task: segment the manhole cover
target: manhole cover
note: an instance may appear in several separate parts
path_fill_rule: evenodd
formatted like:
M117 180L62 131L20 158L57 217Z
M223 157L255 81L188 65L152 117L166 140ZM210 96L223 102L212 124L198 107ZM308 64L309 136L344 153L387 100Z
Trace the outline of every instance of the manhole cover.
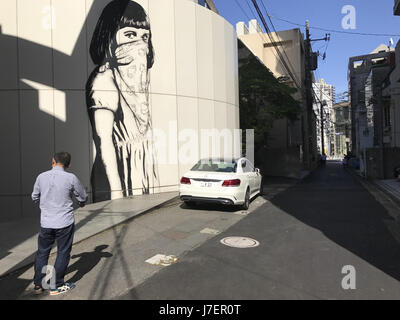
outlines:
M250 238L244 237L228 237L221 240L221 243L228 246L238 248L250 248L259 246L259 242L256 240Z

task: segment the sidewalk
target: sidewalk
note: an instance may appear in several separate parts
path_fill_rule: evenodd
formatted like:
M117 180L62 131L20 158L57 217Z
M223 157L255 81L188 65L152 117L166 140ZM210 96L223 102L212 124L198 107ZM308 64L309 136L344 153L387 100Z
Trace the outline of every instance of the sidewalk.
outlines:
M362 175L360 171L350 168L346 168L347 172L348 172L358 179L370 193L374 195L381 203L385 203L389 214L397 221L400 223L400 210L399 212L400 204L400 183L397 179L393 179L377 180L367 179ZM385 200L381 197L377 196L377 191L385 196Z
M373 182L386 192L399 201L400 201L400 181L399 181L396 179L389 179L387 180L374 180Z
M178 192L167 192L158 194L144 195L110 201L106 201L88 205L75 211L75 220L76 230L74 238L74 244L75 244L133 218L148 212L169 202L176 200L178 196ZM37 238L40 226L39 216L36 217L4 223L0 223L0 278L16 270L34 263L35 254L37 249ZM52 254L56 251L53 249Z
M384 192L388 195L394 200L400 204L400 180L394 179L367 179ZM348 168L349 172L352 172L364 180L366 179L362 173L358 170L350 168Z

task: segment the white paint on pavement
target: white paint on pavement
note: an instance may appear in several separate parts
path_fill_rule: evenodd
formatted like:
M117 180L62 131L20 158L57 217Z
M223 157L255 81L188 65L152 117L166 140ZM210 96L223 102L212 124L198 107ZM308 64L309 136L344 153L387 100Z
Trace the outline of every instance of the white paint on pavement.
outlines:
M201 229L200 233L207 234L209 234L216 235L220 233L220 231L214 229L208 228L206 228L202 230Z
M249 211L236 211L238 212L234 212L234 214L238 215L245 216L249 214Z
M144 261L150 264L162 266L168 266L178 261L178 259L176 256L170 255L168 255L158 254Z

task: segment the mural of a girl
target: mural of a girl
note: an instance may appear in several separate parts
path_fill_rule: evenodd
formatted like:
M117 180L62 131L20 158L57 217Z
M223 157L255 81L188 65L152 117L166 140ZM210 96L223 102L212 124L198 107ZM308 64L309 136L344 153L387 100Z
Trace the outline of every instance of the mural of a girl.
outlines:
M88 79L86 90L86 96L88 111L93 133L93 137L96 149L96 157L92 168L91 181L94 202L125 197L133 194L133 189L138 189L147 194L157 177L151 145L151 117L149 107L149 70L154 62L154 56L149 18L142 6L132 0L113 0L104 8L94 31L90 47L90 54L93 61L97 66Z

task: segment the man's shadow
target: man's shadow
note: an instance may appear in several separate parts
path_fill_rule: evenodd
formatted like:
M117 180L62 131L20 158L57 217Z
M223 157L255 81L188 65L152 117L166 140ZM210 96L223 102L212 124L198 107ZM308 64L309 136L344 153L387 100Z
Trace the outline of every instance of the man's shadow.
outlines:
M103 252L109 245L100 245L95 248L93 252L85 252L75 255L71 256L71 260L72 259L80 258L77 261L68 267L66 274L69 274L77 271L73 277L67 281L71 282L77 282L80 280L88 273L99 263L102 258L109 258L113 256L110 252Z

